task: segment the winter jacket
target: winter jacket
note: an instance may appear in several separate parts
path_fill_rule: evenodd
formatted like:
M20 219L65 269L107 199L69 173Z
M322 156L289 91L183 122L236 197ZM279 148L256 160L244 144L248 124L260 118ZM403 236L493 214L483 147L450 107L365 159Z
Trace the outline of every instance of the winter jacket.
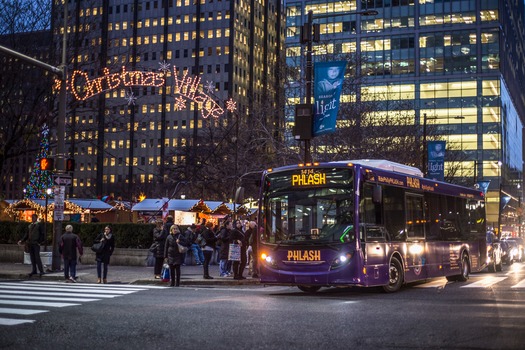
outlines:
M188 243L183 234L177 233L175 234L170 234L166 239L164 250L164 257L167 258L169 265L182 265L184 261L185 255L184 253L180 253L178 247L176 240L179 239L179 244L188 247L192 244Z
M166 255L164 255L164 250L166 239L167 238L169 234L168 232L161 228L154 228L153 233L153 240L158 243L157 249L153 252L154 257L157 258L162 258Z
M213 231L206 227L202 230L201 234L204 239L206 242L205 246L211 247L211 248L215 249L217 240L218 240Z
M96 237L95 242L97 243L103 241L101 240L105 240L104 248L103 249L100 253L96 253L96 261L100 261L106 264L110 264L109 263L110 258L113 253L115 247L115 243L113 234L111 232L110 234L106 236L104 232L102 232Z
M227 260L228 258L229 253L230 235L230 230L225 227L222 227L219 233L219 239L221 242L219 257L220 260Z
M22 243L29 241L30 244L35 245L43 245L45 241L45 234L43 224L41 224L41 223L37 221L32 223L28 226L28 229L25 234L21 240Z
M77 249L79 255L82 256L83 254L83 250L82 243L79 237L75 234L71 232L67 232L62 235L59 246L59 251L64 259L69 260L77 260Z

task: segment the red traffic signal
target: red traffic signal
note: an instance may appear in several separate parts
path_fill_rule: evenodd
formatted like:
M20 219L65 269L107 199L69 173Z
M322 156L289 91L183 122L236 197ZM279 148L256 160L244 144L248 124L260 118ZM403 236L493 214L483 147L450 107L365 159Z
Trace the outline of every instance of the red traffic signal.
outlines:
M43 171L52 171L54 168L54 159L50 158L41 158L40 161L40 170Z
M71 158L70 158L66 160L66 171L69 172L73 172L75 169L75 160Z

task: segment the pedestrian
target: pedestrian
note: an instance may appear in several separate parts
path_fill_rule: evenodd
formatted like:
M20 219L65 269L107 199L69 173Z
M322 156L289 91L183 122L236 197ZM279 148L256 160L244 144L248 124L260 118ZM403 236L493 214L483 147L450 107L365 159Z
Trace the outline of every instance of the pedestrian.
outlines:
M73 226L68 224L65 228L65 232L62 236L59 245L59 251L63 258L64 264L64 276L66 282L71 282L76 283L77 250L80 258L83 254L83 248L82 243L78 235L73 232Z
M220 253L221 241L218 239L217 239L216 244L215 246L214 257L212 257L212 261L211 265L219 265L220 261ZM216 238L218 238L219 235L220 231L220 226L217 224L216 223L213 227L212 232Z
M214 279L209 274L209 266L214 252L217 239L215 235L212 230L213 224L209 221L203 228L201 234L204 241L204 246L202 249L204 256L204 261L203 268L204 272L203 275L204 279Z
M180 228L176 225L172 225L170 228L170 233L167 238L164 249L164 256L169 266L170 270L170 275L171 281L170 286L180 286L181 270L181 266L184 260L185 254L179 251L178 244L183 245L181 246L189 247L190 243L188 242L183 234L181 234Z
M221 245L220 252L220 257L219 268L221 277L227 277L231 275L228 268L229 242L230 244L230 232L233 228L231 220L225 220L224 224L219 233L219 240Z
M245 236L242 231L242 222L239 220L235 220L234 227L230 233L230 243L232 243L240 245L241 251L240 257L240 261L233 261L233 267L234 279L238 280L247 279L243 275L244 270L246 266L247 249L247 245L245 241Z
M163 264L164 258L164 248L166 239L169 234L169 227L171 227L173 223L173 220L171 220L171 225L163 225L163 220L156 220L156 226L153 230L153 240L156 245L156 249L152 252L155 258L154 271L154 279L160 279L161 272ZM167 227L165 230L163 226Z
M103 248L101 252L96 253L97 269L97 277L98 275L97 284L102 282L106 285L107 281L108 266L110 262L110 258L113 253L115 245L115 242L111 227L110 226L106 226L103 232L98 235L95 240L95 243L104 242Z
M40 245L43 245L45 241L45 234L43 225L37 221L38 217L35 213L32 216L32 223L28 227L28 229L21 240L18 241L18 244L21 245L27 242L29 246L29 250L30 258L32 266L32 271L29 275L29 278L37 273L37 267L40 272L39 275L41 276L45 274L42 263L40 255Z
M257 233L257 226L255 221L248 221L248 228L245 233L245 241L248 247L247 252L248 253L247 260L247 264L249 267L249 274L253 277L258 277L255 268L256 264L255 260L257 257L257 248L255 242L256 237Z
M198 233L196 232L197 227L194 223L187 228L187 229L184 235L187 241L191 243L190 249L191 249L196 265L203 265L204 261L204 256L202 250L200 246L196 241Z

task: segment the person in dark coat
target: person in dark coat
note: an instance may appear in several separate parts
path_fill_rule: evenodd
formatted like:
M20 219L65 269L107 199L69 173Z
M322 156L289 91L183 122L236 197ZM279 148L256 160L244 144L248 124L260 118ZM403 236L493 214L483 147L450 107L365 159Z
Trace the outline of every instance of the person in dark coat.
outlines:
M234 228L230 231L230 243L236 244L240 245L241 249L241 257L240 261L233 261L233 267L234 279L238 280L247 279L243 275L244 270L246 266L247 256L247 245L245 241L245 237L242 231L242 222L239 220L235 220Z
M204 279L214 279L209 274L209 265L212 258L213 253L215 249L217 238L212 230L213 225L210 221L203 226L201 233L202 237L205 242L204 246L202 250L204 257L204 262L203 266L204 274Z
M102 280L105 285L107 282L107 275L110 258L113 253L115 247L115 243L113 234L110 226L106 226L103 232L98 235L95 240L95 243L101 242L105 242L102 251L96 254L97 268L97 274L98 276L97 283L101 283ZM103 265L103 271L101 270Z
M45 274L42 263L40 255L40 245L43 245L45 241L45 234L43 225L37 220L38 216L34 213L32 216L32 223L28 227L28 229L22 239L17 244L21 245L27 241L29 244L29 249L30 258L32 266L32 271L29 275L29 278L37 273L37 265L40 272L40 276Z
M64 265L64 275L66 282L76 282L77 251L79 256L83 256L83 248L82 243L78 235L74 234L72 225L67 225L65 228L65 232L62 236L59 245L59 251L63 257Z
M231 220L226 220L224 224L219 233L218 238L221 244L219 256L220 260L219 266L220 272L220 277L226 277L232 275L229 273L228 264L229 247L230 239L230 232L233 228Z
M178 244L181 244L182 246L189 247L191 243L187 241L183 234L181 234L180 228L176 225L172 225L170 228L170 233L166 240L164 250L164 256L170 268L170 274L171 282L170 286L180 286L181 266L184 261L185 253L180 253L178 248Z
M169 234L169 229L173 224L173 219L170 215L171 221L167 221L164 226L168 229L164 229L162 220L158 220L156 223L156 227L153 230L153 239L157 244L156 250L153 253L155 260L154 271L155 279L160 279L160 276L164 259L164 253L165 241Z

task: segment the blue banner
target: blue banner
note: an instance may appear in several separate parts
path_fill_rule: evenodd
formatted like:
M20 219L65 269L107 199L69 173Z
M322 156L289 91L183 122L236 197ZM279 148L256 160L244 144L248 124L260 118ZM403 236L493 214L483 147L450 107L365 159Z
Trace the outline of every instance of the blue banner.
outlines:
M446 141L427 141L428 155L428 163L427 178L428 178L440 181L444 181L444 163L445 153Z
M340 97L344 79L344 75L346 67L346 61L337 61L335 62L319 62L314 65L315 78L314 85L314 101L313 136L317 136L335 132L336 126L336 122L340 101Z
M478 181L476 184L476 188L478 188L483 191L484 195L488 194L487 193L488 188L490 184L490 180L486 181Z

